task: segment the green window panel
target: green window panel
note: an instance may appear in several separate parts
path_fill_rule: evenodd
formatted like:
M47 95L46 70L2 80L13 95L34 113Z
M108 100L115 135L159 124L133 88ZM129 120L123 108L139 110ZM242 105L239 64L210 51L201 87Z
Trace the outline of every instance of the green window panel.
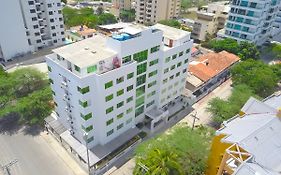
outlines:
M156 70L152 72L150 72L148 76L151 77L156 75L157 74L157 70Z
M119 108L123 106L124 105L124 101L121 102L117 104L117 108Z
M87 73L92 73L97 71L97 65L95 65L87 67Z
M177 54L176 54L172 56L172 60L176 59L177 58Z
M177 67L180 67L182 64L182 62L179 62L177 65Z
M127 109L126 112L128 114L132 112L133 110L132 106L131 108Z
M139 116L139 115L143 114L144 110L144 106L139 107L138 109L136 109L135 113L135 117Z
M127 92L131 91L133 89L133 85L131 85L127 87Z
M190 49L187 49L186 52L186 54L190 52Z
M132 122L132 118L131 118L127 120L126 123L127 124L131 123Z
M124 125L123 122L121 125L120 123L117 127L117 130L121 129Z
M177 72L176 75L177 78L180 74L180 72Z
M132 96L128 98L127 98L126 102L128 103L132 101L133 101L133 96Z
M145 85L136 89L136 97L138 97L144 94L145 92Z
M77 87L77 90L82 94L88 93L90 90L89 86L83 88Z
M53 91L52 92L52 93L55 97L56 93Z
M145 72L146 72L147 68L147 63L144 63L137 66L137 75L141 74Z
M108 126L114 122L114 119L113 118L107 121L106 122L106 126Z
M132 60L131 55L127 56L122 58L122 63L124 64L130 62Z
M106 114L107 114L111 113L114 109L114 107L112 106L106 109Z
M87 139L87 143L89 143L93 141L94 139L93 135L92 137L91 137Z
M114 133L114 129L111 130L107 132L107 136L109 136Z
M143 96L141 97L136 100L136 107L138 107L144 104L145 100L145 96Z
M149 66L152 66L157 64L158 63L158 59L156 59L152 61L149 63Z
M175 65L172 65L171 68L171 70L175 69Z
M169 81L168 80L167 78L163 80L163 84L165 84Z
M186 69L184 69L183 72L184 73L188 70Z
M107 102L113 99L113 94L111 94L105 97L105 101Z
M183 51L179 53L179 57L183 55L184 52Z
M86 108L88 106L88 102L87 101L81 102L83 101L79 100L79 103L82 107Z
M174 75L172 75L171 77L170 75L170 80L174 79Z
M90 120L88 119L92 118L92 113L86 114L88 115L83 115L81 112L80 115L84 120Z
M110 82L105 83L105 89L107 89L113 86L113 81L108 81Z
M82 129L86 132L88 133L89 132L93 129L93 125L91 125L87 127L84 127L82 124Z
M117 119L119 119L123 118L124 114L125 113L121 113L117 115Z
M188 58L184 60L184 64L188 63Z
M147 95L148 98L156 94L156 91L153 91L151 92Z
M152 48L151 47L150 53L153 53L159 51L160 47L160 45L159 45L157 46L156 46Z
M122 76L123 77L118 77L120 78L116 79L116 83L119 84L123 82L124 82L124 77Z
M165 60L165 63L168 63L169 62L171 58L169 57L168 56Z
M120 89L122 90L117 91L117 96L119 96L123 94L124 94L124 89Z
M150 102L146 105L146 109L147 108L151 106L156 102L154 100Z
M53 80L51 79L49 79L49 83L54 84Z
M148 54L148 50L144 50L144 51L139 52L133 55L133 59L139 63L144 61L147 60Z
M127 75L127 79L130 79L134 77L134 72L132 72Z
M75 65L74 64L74 69L78 72L80 72L81 71L80 67L79 67Z
M51 72L52 72L52 69L49 65L48 67L48 71Z
M148 84L148 88L152 87L156 85L157 81L156 80Z
M54 103L54 104L57 108L58 104L55 102Z
M144 75L137 77L136 86L139 86L145 83L146 81L146 74L144 74Z
M168 72L169 70L169 68L165 68L167 69L164 69L164 74Z

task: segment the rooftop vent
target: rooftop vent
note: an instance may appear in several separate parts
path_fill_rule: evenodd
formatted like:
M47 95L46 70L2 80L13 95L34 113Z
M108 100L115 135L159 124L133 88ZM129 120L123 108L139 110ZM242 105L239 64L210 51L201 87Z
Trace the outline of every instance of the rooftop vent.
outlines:
M96 53L98 52L96 51L91 51L91 53L95 54Z
M89 50L89 47L86 47L83 49L88 50Z

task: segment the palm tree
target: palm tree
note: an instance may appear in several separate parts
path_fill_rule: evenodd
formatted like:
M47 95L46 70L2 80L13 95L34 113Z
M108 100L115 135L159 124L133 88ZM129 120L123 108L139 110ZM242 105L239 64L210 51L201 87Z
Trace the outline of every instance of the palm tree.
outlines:
M170 151L166 150L156 149L152 149L152 150L148 152L147 158L137 158L137 165L134 172L135 175L183 175L183 169L179 163L177 161L178 156L174 153Z

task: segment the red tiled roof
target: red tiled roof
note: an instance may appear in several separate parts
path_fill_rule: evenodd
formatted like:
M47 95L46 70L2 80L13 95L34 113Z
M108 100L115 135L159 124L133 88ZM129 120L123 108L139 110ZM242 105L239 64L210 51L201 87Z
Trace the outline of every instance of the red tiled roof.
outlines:
M197 59L199 60L191 62L189 68L189 72L198 78L205 82L207 81L221 72L229 67L236 62L237 62L241 59L239 57L233 54L229 53L225 51L221 51L223 52L215 53L209 53L202 56Z

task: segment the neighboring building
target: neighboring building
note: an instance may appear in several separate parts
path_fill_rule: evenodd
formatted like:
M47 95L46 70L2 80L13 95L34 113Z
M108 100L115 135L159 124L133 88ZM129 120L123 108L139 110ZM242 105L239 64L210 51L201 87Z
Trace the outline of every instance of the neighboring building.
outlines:
M200 57L194 61L190 62L189 66L189 70L186 81L186 88L195 98L197 102L199 100L208 94L222 83L228 79L230 75L230 68L240 60L241 59L237 56L233 54L224 51L217 53L209 53L204 55Z
M222 124L221 129L217 130L212 146L206 175L220 175L224 174L243 175L279 175L281 171L281 97L281 93L279 92L261 101L251 97L243 107L240 113Z
M180 10L181 0L163 0L159 1L155 0L136 0L136 20L138 23L145 24L153 24L161 20L173 19L178 17L180 12Z
M220 29L224 28L225 23L228 16L229 6L228 2L216 2L212 3L207 6L203 6L197 13L197 18L194 23L191 37L194 39L201 41L205 41L208 36L206 35L214 36Z
M274 21L273 25L274 29L273 27L273 33L272 34L273 36L277 34L280 34L281 32L281 3L279 9L279 10L276 15L275 21Z
M66 32L66 38L72 42L75 42L80 41L87 38L94 37L92 36L96 35L96 31L97 30L93 29L86 27L88 26L83 25L79 26L71 27L69 31L68 29Z
M238 41L246 41L254 43L260 45L267 41L272 34L273 26L275 19L277 13L280 5L280 0L262 0L248 1L232 0L230 4L231 8L229 12L229 16L228 20L224 30L219 33L218 37L225 38L232 38Z
M63 124L68 130L61 134L62 139L71 139L86 145L83 134L88 133L87 145L94 153L107 147L106 145L111 145L111 150L103 150L103 156L98 156L99 159L93 160L93 164L95 164L119 146L113 143L123 144L134 136L136 123L145 123L152 131L163 123L168 122L174 111L169 111L170 104L179 103L173 107L181 109L180 98L181 94L184 89L190 51L192 44L189 32L158 24L151 27L147 27L140 25L133 24L120 30L115 34L111 36L96 35L90 38L54 50L54 54L47 56L47 62L50 71L49 74L53 96L56 105L55 109L57 121Z
M0 8L0 16L3 17L0 32L0 45L2 56L5 61L9 60L15 57L23 55L29 52L33 52L48 46L58 46L63 44L65 40L64 35L64 29L62 12L61 10L62 8L60 0L31 0L27 1L23 0L10 0L12 1L3 2L6 4L2 4ZM9 19L4 19L5 16L9 16Z
M132 0L112 0L112 6L110 10L110 12L116 16L119 16L121 11L124 10L131 10L132 2Z
M127 27L131 25L131 23L127 23L119 22L119 23L104 25L99 25L98 28L99 32L106 35L112 35L112 33L117 32L122 29Z

